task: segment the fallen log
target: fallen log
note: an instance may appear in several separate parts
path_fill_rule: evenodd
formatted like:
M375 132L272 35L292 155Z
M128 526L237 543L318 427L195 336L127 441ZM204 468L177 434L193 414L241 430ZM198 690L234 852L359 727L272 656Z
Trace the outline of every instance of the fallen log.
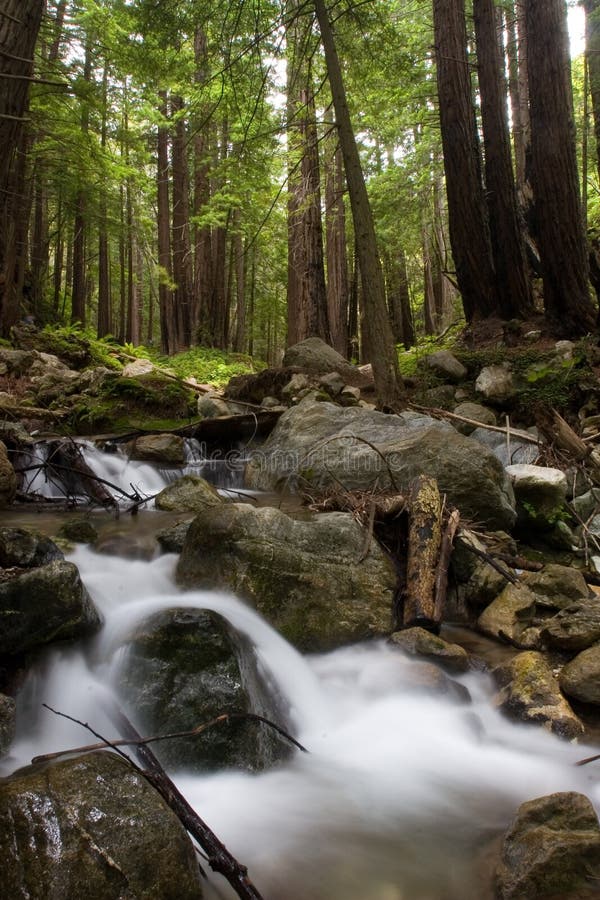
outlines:
M440 602L436 603L437 570L440 559L442 539L442 502L436 480L428 476L423 475L417 477L411 484L408 512L409 518L407 568L403 612L403 627L419 626L432 630L438 630L441 623Z

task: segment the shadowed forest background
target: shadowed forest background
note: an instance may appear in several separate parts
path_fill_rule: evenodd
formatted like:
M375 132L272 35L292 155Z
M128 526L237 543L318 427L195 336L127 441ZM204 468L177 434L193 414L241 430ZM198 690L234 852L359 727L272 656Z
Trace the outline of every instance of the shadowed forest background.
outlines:
M595 251L600 215L596 136L600 127L600 2L585 0L587 52L570 60L565 0L371 0L367 3L279 0L210 3L198 0L7 0L0 15L0 330L5 338L17 322L32 316L37 326L66 322L133 346L144 344L170 355L197 345L250 355L275 364L286 346L317 334L349 358L373 362L380 399L392 403L402 391L395 347L409 348L418 336L440 334L453 323L544 318L544 326L555 335L574 337L595 330L600 261Z

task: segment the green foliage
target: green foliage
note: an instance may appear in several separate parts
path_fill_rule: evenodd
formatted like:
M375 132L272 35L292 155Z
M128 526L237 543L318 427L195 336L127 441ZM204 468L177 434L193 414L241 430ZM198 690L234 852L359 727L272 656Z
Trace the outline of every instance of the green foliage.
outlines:
M220 386L225 385L233 376L251 373L263 368L265 364L258 364L249 356L242 354L236 354L209 348L197 347L190 350L168 358L154 355L155 362L168 368L182 378L195 378L198 383L210 383Z

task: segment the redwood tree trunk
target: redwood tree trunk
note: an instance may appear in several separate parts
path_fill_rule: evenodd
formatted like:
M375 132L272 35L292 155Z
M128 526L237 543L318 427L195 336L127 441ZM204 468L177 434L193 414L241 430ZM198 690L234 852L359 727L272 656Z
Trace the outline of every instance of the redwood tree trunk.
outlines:
M341 355L346 355L348 342L347 331L348 309L348 269L344 193L345 187L342 156L340 151L337 130L334 126L333 119L328 110L326 121L331 130L326 149L325 190L326 244L327 274L327 295L328 317L332 345Z
M171 286L172 275L170 221L169 164L168 129L165 125L158 128L157 143L157 215L158 259L160 269L159 292L159 312L162 352L169 355L177 351L177 330L174 312L174 301L173 290ZM166 119L168 103L166 91L159 94L161 102L161 113Z
M588 287L589 268L579 192L571 84L570 63L565 0L528 0L525 4L532 145L532 180L535 202L535 220L543 277L544 303L547 318L557 334L573 337L584 334L593 328L595 318Z
M469 322L478 317L485 317L496 312L498 307L488 222L482 183L479 144L473 107L467 43L464 0L433 0L438 91L448 206L450 241L466 318Z

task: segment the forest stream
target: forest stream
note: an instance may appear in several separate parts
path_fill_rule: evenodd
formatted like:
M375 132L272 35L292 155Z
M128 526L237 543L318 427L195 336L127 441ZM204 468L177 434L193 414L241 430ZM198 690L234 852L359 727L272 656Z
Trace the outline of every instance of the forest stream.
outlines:
M114 735L114 728L105 721L99 700L107 694L127 706L127 697L119 696L119 675L133 630L155 613L176 607L217 611L251 644L262 680L276 697L295 736L310 752L298 752L269 770L256 774L230 770L208 775L169 772L193 806L239 860L249 867L250 876L266 900L482 900L486 895L486 855L493 840L504 830L522 801L557 791L580 790L600 808L600 787L593 767L575 768L574 763L594 750L561 740L540 729L512 723L492 707L492 685L481 671L458 677L470 694L469 702L459 702L455 695L428 696L407 685L407 670L416 665L382 642L350 646L325 654L302 657L257 614L231 595L212 591L179 591L174 582L175 555L163 555L147 561L108 556L79 545L70 555L105 621L102 631L84 646L49 650L29 676L19 698L17 738L2 765L2 775L30 762L32 756L89 743L87 732L42 708L42 702L89 723L102 734ZM131 527L138 536L152 530L153 511L135 519L121 517L118 529ZM206 894L211 899L235 896L218 875ZM48 527L51 521L40 515L37 526Z

